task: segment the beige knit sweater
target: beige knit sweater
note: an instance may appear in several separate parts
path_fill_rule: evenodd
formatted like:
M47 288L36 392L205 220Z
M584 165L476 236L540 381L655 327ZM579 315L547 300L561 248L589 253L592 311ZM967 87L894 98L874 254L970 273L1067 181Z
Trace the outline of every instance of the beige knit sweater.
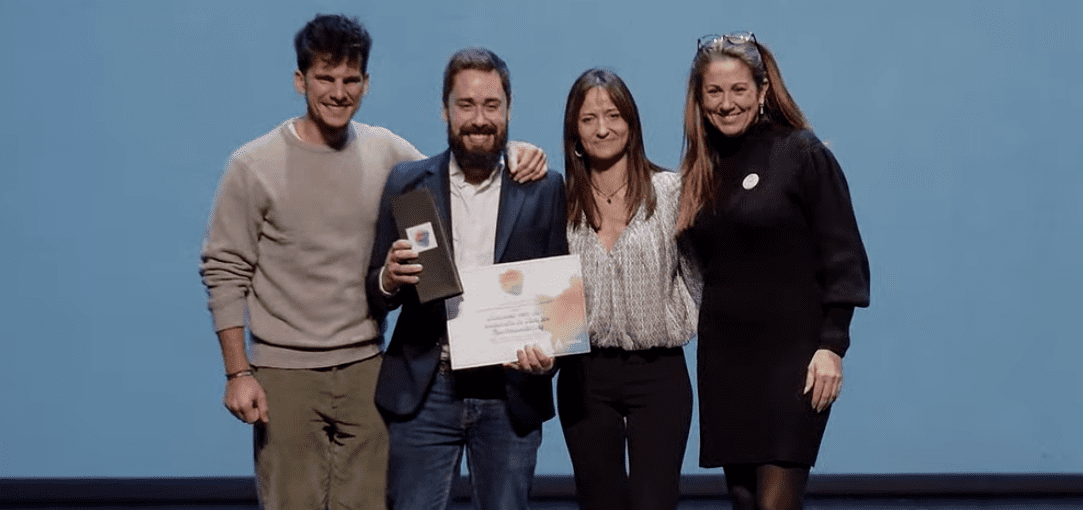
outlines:
M209 296L209 306L216 331L247 324L254 337L248 347L249 360L253 365L286 368L314 368L338 365L370 357L379 353L379 326L369 313L365 291L365 280L382 190L389 171L400 162L424 158L412 145L386 129L353 122L350 142L341 150L309 144L298 138L289 121L234 152L221 179L202 250L200 271Z

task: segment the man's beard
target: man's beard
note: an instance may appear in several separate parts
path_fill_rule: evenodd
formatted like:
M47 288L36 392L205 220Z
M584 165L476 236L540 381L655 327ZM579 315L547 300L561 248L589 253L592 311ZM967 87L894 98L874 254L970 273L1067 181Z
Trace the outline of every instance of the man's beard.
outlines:
M464 170L485 171L490 171L496 167L502 152L507 143L507 132L498 128L493 124L488 124L484 126L466 126L456 135L449 124L447 133L449 146L459 166ZM470 151L465 145L463 138L472 134L487 134L494 135L494 142L491 151Z

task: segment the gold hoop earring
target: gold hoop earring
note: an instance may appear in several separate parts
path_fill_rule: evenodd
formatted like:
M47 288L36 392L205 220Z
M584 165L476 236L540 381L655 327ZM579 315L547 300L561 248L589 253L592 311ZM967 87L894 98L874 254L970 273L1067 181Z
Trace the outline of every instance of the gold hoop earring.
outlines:
M579 151L579 143L577 142L573 148L573 153L576 157L581 158L583 158L583 154Z

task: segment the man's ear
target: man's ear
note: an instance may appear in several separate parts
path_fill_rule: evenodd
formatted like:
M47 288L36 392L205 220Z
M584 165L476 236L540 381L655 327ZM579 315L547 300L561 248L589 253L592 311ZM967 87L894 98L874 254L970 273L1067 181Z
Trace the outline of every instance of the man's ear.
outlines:
M294 86L296 91L303 96L306 95L306 86L304 74L299 69L294 71Z
M370 82L369 75L362 75L362 82L361 93L360 97L365 97L369 90Z

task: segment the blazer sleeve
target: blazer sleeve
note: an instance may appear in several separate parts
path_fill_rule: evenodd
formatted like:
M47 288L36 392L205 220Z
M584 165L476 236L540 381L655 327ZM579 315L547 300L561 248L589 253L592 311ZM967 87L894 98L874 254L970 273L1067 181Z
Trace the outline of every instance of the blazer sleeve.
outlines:
M545 421L555 416L555 408L552 396L552 381L562 358L557 358L554 363L554 369L543 375L533 375L511 370L505 373L507 398L506 402L513 427L518 434L522 435L541 426ZM545 179L543 191L546 195L539 203L540 213L547 215L549 221L547 225L546 242L536 249L544 251L535 255L539 257L566 255L569 253L566 231L566 209L565 188L562 176L551 170Z
M569 254L569 250L566 227L567 206L565 186L563 178L560 174L550 171L550 175L555 176L552 180L555 189L552 194L551 206L553 213L551 216L552 220L549 229L549 241L548 246L549 252L549 256L556 256Z
M824 319L820 337L820 346L843 356L850 345L849 328L854 308L868 306L870 298L870 267L854 213L847 182L837 161L829 149L810 132L804 131L802 173L806 212L821 259L819 277L823 290Z

